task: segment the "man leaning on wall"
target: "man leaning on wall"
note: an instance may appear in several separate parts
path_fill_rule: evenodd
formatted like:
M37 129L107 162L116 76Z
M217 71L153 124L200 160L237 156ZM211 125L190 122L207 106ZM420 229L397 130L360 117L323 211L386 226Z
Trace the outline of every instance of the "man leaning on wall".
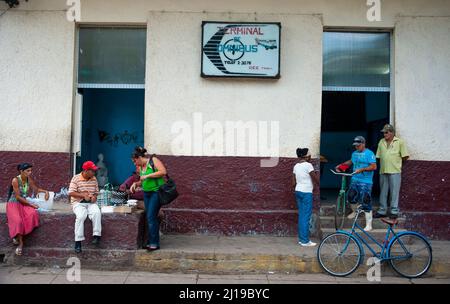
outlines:
M390 217L394 219L398 217L399 211L399 206L398 206L401 181L401 175L402 165L409 157L409 155L404 141L395 136L395 130L393 126L387 123L381 131L385 137L379 141L376 157L380 159L380 207L374 218L386 217L388 213L388 209L387 202L389 193L390 201Z

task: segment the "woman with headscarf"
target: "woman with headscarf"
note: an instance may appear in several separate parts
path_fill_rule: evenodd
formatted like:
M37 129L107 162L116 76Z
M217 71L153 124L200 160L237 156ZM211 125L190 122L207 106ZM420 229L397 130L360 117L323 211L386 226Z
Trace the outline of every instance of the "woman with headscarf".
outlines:
M300 245L306 247L311 247L316 245L316 243L311 242L309 236L309 225L312 213L313 201L313 189L319 185L319 175L314 169L311 163L310 164L311 157L308 153L308 148L298 148L296 152L299 159L299 162L294 166L293 173L293 183L295 186L295 193L298 209L298 236Z
M6 209L9 229L9 234L15 245L18 245L15 252L18 255L22 255L22 251L24 244L24 236L30 234L35 228L39 226L39 216L37 210L39 207L35 204L27 200L32 189L35 194L43 192L45 193L45 199L48 200L49 196L49 191L39 188L31 177L32 169L32 165L28 163L21 163L17 168L20 174L12 179L11 185L8 197Z

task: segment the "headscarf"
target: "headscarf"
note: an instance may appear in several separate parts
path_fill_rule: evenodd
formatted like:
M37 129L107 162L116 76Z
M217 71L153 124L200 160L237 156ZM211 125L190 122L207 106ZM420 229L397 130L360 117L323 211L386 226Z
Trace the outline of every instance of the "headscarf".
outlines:
M18 165L17 168L18 171L23 171L33 167L31 164L27 163L22 163Z
M297 148L296 152L298 157L301 158L305 158L303 157L307 156L309 149L307 148Z

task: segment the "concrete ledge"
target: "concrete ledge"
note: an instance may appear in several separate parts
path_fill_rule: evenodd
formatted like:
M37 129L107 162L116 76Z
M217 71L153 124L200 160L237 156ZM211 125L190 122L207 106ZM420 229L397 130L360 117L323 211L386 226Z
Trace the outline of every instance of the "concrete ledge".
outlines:
M113 213L109 214L102 214L102 239L100 249L123 250L135 250L141 247L144 230L144 220L143 211L137 211L136 213L128 214ZM32 233L25 238L25 248L53 248L66 249L73 248L74 244L74 231L75 215L69 211L57 211L59 212L46 213L40 214L40 227L36 228ZM6 213L0 213L0 253L6 248L11 246L12 242L9 236ZM83 243L83 248L92 248L90 244L92 237L92 223L88 218L85 222L85 235L86 239Z

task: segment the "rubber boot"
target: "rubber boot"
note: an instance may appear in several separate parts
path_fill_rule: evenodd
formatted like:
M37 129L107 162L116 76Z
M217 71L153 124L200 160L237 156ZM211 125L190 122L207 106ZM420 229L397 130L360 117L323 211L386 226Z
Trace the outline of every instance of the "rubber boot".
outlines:
M365 212L366 226L364 229L364 231L371 231L372 229L372 221L373 217L372 215L372 211L368 212Z
M349 219L354 219L356 215L357 205L358 204L350 204L352 210L352 214L351 212L347 217Z

